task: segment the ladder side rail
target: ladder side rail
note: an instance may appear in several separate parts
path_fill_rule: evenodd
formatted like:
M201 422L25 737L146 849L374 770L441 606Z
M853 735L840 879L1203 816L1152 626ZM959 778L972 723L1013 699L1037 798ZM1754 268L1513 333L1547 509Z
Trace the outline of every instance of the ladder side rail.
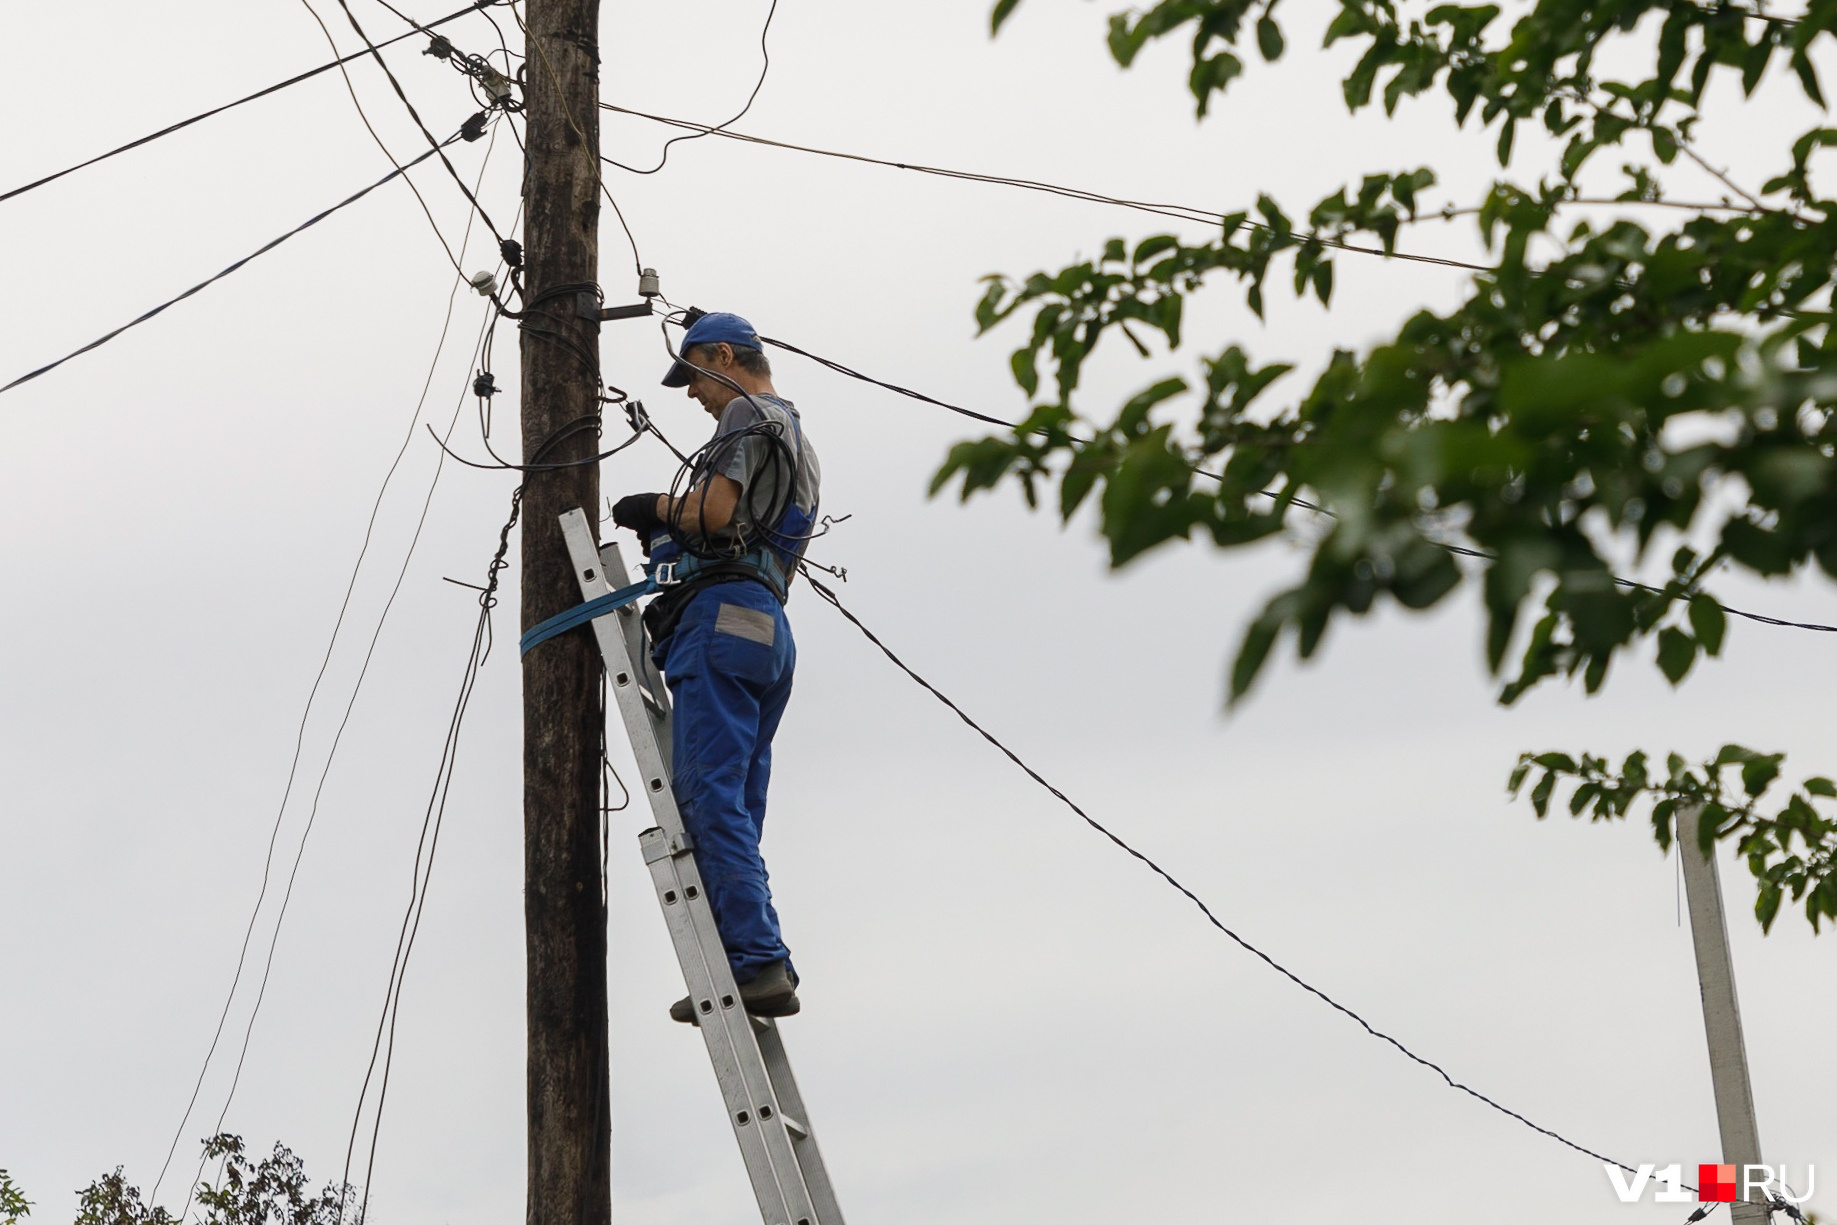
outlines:
M776 1022L766 1018L753 1018L757 1042L780 1109L785 1116L798 1161L822 1225L843 1225L843 1215L827 1172L807 1106L802 1097ZM671 742L672 703L665 681L652 660L648 636L634 605L618 609L629 655L641 677L656 734L667 759ZM600 546L602 566L612 587L624 587L635 579L624 563L620 544L609 540Z
M591 622L637 762L640 776L680 885L685 927L672 926L672 935L691 995L698 1003L733 1000L733 1007L713 1007L701 1029L743 1155L751 1137L758 1136L767 1154L770 1169L753 1185L768 1225L828 1225L818 1218L774 1093L772 1081L744 1008L738 1006L738 991L705 894L674 796L649 712L636 684L637 674L617 620L602 616ZM584 600L612 591L585 514L578 507L561 516L561 526ZM780 1198L782 1216L773 1211L772 1197Z
M656 738L667 770L673 769L672 702L665 680L651 657L648 638L639 611L634 604L617 610L628 654L640 678L640 684ZM613 587L624 587L632 581L617 542L607 542L600 547L601 564Z
M735 1042L733 1031L725 1015L704 1017L701 1030L747 1174L766 1225L789 1225L800 1216L798 1191L787 1188L787 1180L770 1150L769 1135L775 1113L770 1102L758 1102L749 1095L742 1066L749 1052ZM640 834L640 842L692 999L722 998L728 1010L740 1011L737 990L730 987L723 993L713 982L718 970L703 955L694 933L691 886L683 877L682 868L694 869L687 851L672 850L666 835L658 828ZM724 955L717 966L726 969Z
M844 1225L841 1209L827 1171L807 1108L797 1084L776 1021L768 1018L754 1018L757 1040L780 1107L802 1130L791 1129L794 1151L822 1225Z

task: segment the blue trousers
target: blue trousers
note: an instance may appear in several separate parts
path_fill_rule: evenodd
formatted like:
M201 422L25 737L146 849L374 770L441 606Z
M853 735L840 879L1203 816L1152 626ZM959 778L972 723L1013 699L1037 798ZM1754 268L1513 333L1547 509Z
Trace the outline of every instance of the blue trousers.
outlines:
M673 699L673 785L711 908L737 982L749 982L769 963L790 957L771 900L768 875L760 850L770 772L772 743L792 688L796 651L784 609L767 587L751 580L714 584L692 598L664 647L662 664Z

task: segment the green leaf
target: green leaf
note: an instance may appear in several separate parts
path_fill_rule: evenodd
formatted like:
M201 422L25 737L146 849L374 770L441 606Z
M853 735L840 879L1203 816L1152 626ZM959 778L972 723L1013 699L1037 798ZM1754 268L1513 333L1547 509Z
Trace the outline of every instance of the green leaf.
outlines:
M1233 663L1231 674L1229 705L1235 706L1250 689L1265 663L1276 642L1282 626L1281 620L1274 617L1267 611L1248 627Z
M1716 601L1707 595L1699 594L1691 599L1688 610L1689 621L1696 636L1706 654L1712 657L1719 655L1726 631L1726 617L1724 611Z
M1546 773L1533 788L1531 800L1535 813L1540 819L1546 817L1549 804L1557 779L1555 773Z
M991 15L991 34L998 33L1001 27L1017 8L1021 0L997 0Z
M1763 884L1758 893L1755 905L1755 913L1764 933L1769 932L1781 904L1783 895L1779 885L1769 882Z
M1668 627L1660 632L1658 640L1658 663L1661 670L1674 686L1679 684L1694 663L1698 644L1694 639L1675 628Z
M1821 777L1815 777L1805 780L1804 789L1810 795L1832 798L1837 798L1837 785L1827 778Z
M1741 772L1744 789L1750 797L1757 797L1767 790L1779 773L1784 754L1754 755L1742 765Z
M1265 61L1276 61L1284 52L1284 40L1280 29L1276 22L1266 13L1257 22L1256 30L1259 49Z
M1014 379L1030 398L1037 394L1039 379L1034 349L1029 348L1017 349L1011 356L1010 365Z

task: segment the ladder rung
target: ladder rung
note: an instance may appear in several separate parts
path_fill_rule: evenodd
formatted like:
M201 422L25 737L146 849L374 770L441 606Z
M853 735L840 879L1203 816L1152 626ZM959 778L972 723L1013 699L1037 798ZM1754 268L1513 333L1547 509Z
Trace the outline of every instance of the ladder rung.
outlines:
M786 1128L796 1139L809 1139L809 1130L805 1125L791 1116L780 1111L779 1117Z

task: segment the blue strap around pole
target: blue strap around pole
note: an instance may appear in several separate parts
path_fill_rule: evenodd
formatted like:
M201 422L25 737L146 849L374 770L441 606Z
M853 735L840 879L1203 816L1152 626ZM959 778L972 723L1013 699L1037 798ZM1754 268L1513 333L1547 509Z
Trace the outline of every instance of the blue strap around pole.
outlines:
M578 605L542 622L525 632L520 639L521 654L526 655L537 645L626 605L658 589L654 578L647 576L643 581L614 591Z

